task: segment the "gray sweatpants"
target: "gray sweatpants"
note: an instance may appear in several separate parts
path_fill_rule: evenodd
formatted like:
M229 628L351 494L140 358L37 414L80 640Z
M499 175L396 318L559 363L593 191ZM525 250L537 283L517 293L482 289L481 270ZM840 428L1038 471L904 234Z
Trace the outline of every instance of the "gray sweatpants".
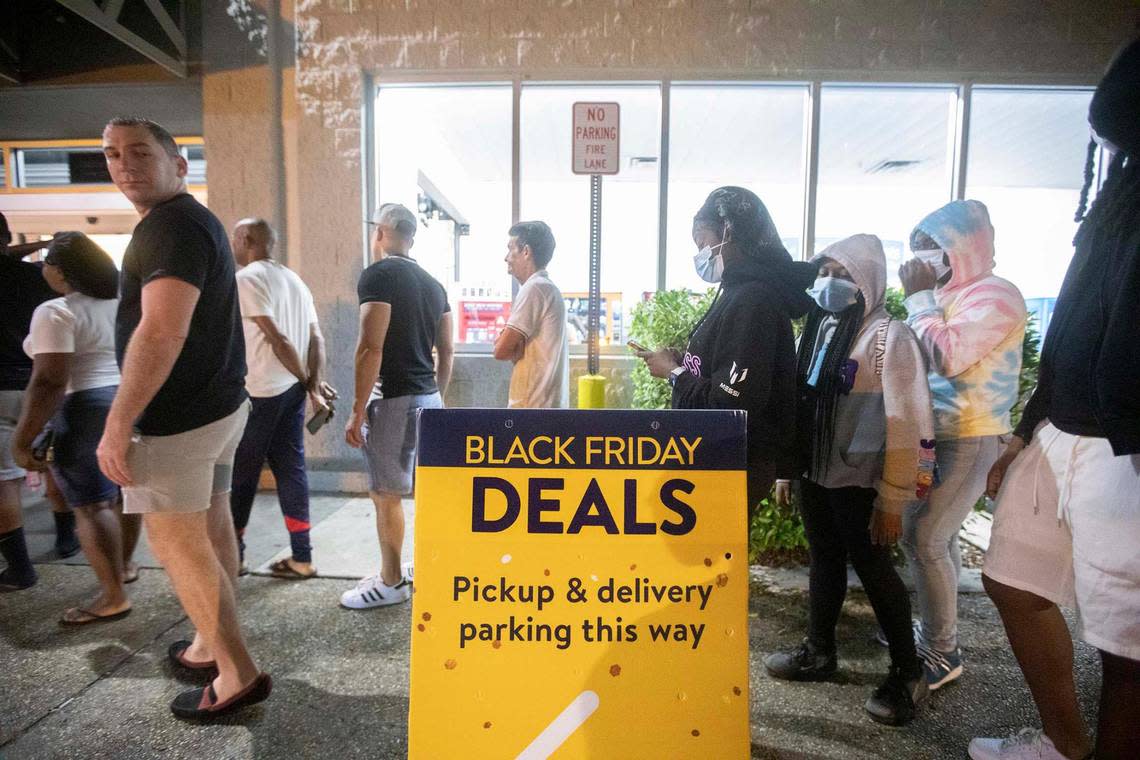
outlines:
M948 652L957 648L957 590L962 561L957 535L963 522L984 492L987 474L1003 449L1001 438L997 435L949 440L938 440L936 451L940 483L931 491L927 501L904 515L901 544L914 578L923 634L926 642L936 650Z

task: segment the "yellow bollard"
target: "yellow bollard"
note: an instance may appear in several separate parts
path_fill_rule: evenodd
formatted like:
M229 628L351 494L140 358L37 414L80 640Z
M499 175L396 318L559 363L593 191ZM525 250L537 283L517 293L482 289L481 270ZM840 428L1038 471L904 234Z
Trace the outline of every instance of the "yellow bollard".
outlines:
M605 398L606 378L601 375L581 375L578 379L578 409L605 409Z

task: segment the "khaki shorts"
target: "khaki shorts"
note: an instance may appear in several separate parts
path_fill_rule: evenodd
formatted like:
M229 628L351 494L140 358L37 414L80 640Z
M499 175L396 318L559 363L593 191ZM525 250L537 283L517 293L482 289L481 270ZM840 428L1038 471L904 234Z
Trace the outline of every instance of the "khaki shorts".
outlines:
M25 391L9 390L0 391L0 481L16 480L25 476L25 471L17 466L13 457L11 449L13 435L21 413L21 402Z
M1140 551L1136 548L1140 529L1140 455L1114 456L1108 439L1074 436L1046 423L1009 467L997 497L991 540L984 564L984 574L1003 584L1026 591L1078 612L1082 639L1098 649L1133 660L1140 660Z
M122 488L125 513L190 513L208 510L212 496L229 492L231 488L234 455L249 415L250 404L247 399L235 412L222 419L192 430L169 436L136 436L132 441L128 454L128 465L134 485Z

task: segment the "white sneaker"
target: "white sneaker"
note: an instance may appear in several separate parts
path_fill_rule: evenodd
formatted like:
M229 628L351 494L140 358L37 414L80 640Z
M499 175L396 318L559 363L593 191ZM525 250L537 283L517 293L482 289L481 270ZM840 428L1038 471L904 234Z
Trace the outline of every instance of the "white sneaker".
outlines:
M1058 751L1050 740L1041 730L1025 728L1016 735L1002 739L992 738L973 738L968 747L968 756L974 760L1067 760L1066 756Z
M412 583L410 578L403 576L398 584L391 586L383 582L379 574L361 580L354 589L344 592L339 603L346 608L355 609L366 609L397 604L407 601L411 598Z

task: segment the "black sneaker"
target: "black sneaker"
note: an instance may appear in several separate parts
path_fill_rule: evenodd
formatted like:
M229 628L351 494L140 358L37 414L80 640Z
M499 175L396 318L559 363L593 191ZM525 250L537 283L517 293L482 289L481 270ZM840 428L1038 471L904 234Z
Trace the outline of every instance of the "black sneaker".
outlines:
M59 558L69 558L75 555L82 549L78 539L74 535L61 539L57 537L54 546L55 552Z
M17 573L11 568L5 568L0 574L0 593L22 590L32 587L37 583L38 577L33 569L28 575L21 575Z
M825 680L834 675L837 669L837 659L834 651L826 652L817 647L806 638L797 649L775 652L765 657L763 663L768 673L775 678L796 681L812 681Z
M924 675L920 672L912 678L905 677L897 667L892 666L888 676L865 703L865 709L874 721L891 726L903 726L910 722L915 716L917 706L927 698L929 691Z

